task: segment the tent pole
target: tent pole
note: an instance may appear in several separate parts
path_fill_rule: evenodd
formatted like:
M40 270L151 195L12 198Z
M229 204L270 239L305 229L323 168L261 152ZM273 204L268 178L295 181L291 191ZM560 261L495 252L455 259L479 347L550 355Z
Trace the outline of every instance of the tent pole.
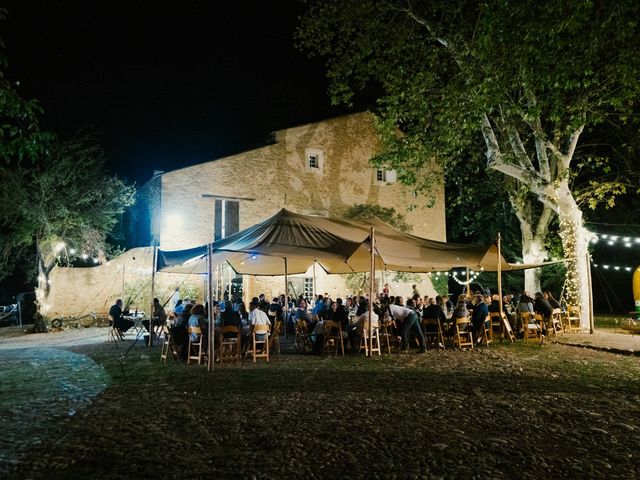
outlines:
M469 299L471 296L470 277L470 270L468 266L466 268L466 294Z
M590 334L594 334L594 325L593 302L593 297L591 269L591 258L589 252L586 253L587 260L587 264L589 296L589 319L590 323L589 324Z
M153 343L153 334L154 330L153 326L154 314L154 301L153 301L155 293L155 277L157 265L157 245L154 244L153 248L152 263L151 288L151 306L149 318L149 330L148 347L152 347Z
M499 308L501 319L504 311L503 308L502 280L502 276L501 253L501 235L498 231L497 242L497 274L498 288L499 304Z
M372 351L373 345L373 341L372 337L373 333L373 328L372 321L374 293L375 269L375 228L371 226L371 233L370 237L371 241L371 264L369 292L369 356L373 357Z
M208 329L208 358L207 369L209 372L213 371L214 361L214 329L215 327L213 315L212 280L213 275L212 256L212 249L211 244L208 244L207 249L207 276L208 282L207 295L208 299L207 308L207 313L209 322Z
M316 278L316 260L314 260L313 267L313 286L312 293L313 297L312 299L315 306L315 302L317 297Z
M287 258L283 256L284 264L284 278L285 288L284 292L285 292L284 306L283 312L284 310L284 325L283 325L285 333L285 339L287 339L288 315L289 315L288 306L288 271Z

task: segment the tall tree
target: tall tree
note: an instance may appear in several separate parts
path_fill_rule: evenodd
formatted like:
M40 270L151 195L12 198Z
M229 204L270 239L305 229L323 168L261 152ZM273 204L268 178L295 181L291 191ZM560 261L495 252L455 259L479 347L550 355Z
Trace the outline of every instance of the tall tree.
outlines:
M112 231L125 208L133 204L134 188L117 177L109 176L104 168L104 157L100 146L88 137L79 137L64 141L50 142L45 153L28 162L14 162L0 167L0 176L5 180L0 186L0 209L4 234L0 243L0 263L7 264L21 251L35 250L37 264L38 280L37 297L41 313L46 314L47 300L49 293L49 275L62 253L68 246L95 256L104 258L107 247L106 237ZM4 276L11 270L0 270Z
M543 244L551 217L557 213L567 265L566 295L570 302L582 305L581 327L585 330L589 327L587 233L583 225L583 215L572 187L578 145L585 127L615 120L624 122L640 92L640 39L638 27L640 4L634 0L588 2L581 0L520 1L366 0L357 2L310 0L296 37L300 46L326 58L333 102L352 102L354 93L372 85L382 92L378 104L381 130L388 150L379 160L397 169L399 179L419 189L430 188L434 162L447 172L482 138L488 167L510 179L505 184L521 224L525 259L534 259ZM606 192L617 186L599 185Z

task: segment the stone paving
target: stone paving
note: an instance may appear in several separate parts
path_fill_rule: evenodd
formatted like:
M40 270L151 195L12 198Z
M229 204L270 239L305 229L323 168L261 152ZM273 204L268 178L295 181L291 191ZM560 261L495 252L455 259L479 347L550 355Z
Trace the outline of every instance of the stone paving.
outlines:
M355 354L347 357L284 355L268 364L223 365L209 376L201 366L158 362L159 348L149 350L139 341L121 371L119 361L133 337L118 348L106 343L106 328L89 328L42 335L21 335L17 332L0 331L0 478L156 478L159 474L166 478L598 478L640 478L640 358L560 345L565 342L587 347L638 351L638 336L603 331L592 335L565 335L542 346L521 343L465 351L430 351L423 355L394 355L368 360ZM149 419L149 405L163 405L162 414ZM111 455L124 446L138 452L131 456Z

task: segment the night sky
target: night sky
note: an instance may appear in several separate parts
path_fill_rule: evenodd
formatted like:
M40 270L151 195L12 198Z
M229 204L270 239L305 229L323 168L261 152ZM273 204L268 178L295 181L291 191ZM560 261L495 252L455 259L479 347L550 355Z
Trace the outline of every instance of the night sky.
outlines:
M20 82L19 91L23 97L37 98L45 109L43 126L67 137L84 128L96 133L106 150L111 171L140 183L146 181L154 170L171 170L253 148L266 142L271 131L343 114L347 111L330 106L322 61L308 59L306 53L295 50L293 33L303 6L296 0L219 2L209 1L152 2L148 1L0 0L9 13L0 29L9 63L8 78Z

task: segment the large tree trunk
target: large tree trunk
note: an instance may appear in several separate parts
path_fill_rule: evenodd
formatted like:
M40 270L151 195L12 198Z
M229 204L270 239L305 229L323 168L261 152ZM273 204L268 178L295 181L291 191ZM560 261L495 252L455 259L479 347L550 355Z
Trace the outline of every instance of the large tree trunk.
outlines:
M524 263L538 263L542 262L547 258L548 254L545 243L553 213L549 207L544 206L540 214L534 222L534 209L530 194L523 198L512 192L509 196L510 200L520 224L522 244L522 255ZM523 289L531 295L541 290L541 269L527 269L524 273L525 283Z
M37 284L35 291L38 310L35 319L34 332L47 332L47 311L49 307L49 300L50 288L49 277L54 265L53 261L48 263L41 247L38 247L37 256L38 273Z
M569 305L577 305L581 306L580 327L583 332L591 332L591 316L590 293L588 250L589 237L587 231L583 226L582 213L570 191L567 181L563 179L556 189L558 210L560 225L560 230L566 262L566 270L565 297Z
M537 236L527 237L523 235L522 240L523 244L522 247L523 263L541 263L546 259L547 253L544 243L544 237ZM541 291L541 269L538 268L524 270L524 290L532 295L536 292Z

